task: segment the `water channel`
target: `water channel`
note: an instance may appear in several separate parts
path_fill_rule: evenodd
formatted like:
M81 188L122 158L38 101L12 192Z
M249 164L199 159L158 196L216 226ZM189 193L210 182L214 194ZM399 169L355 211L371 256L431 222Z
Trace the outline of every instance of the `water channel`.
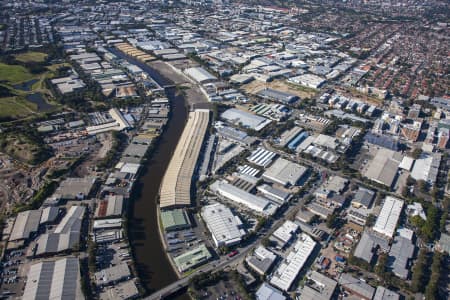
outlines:
M142 284L149 294L177 280L177 277L169 261L163 248L158 230L157 208L156 203L160 185L164 174L179 139L184 128L188 112L185 103L185 99L181 96L177 96L175 88L166 88L166 93L171 105L171 117L154 150L149 159L146 163L144 171L136 185L136 191L130 210L128 225L128 233L135 260L135 264ZM137 65L151 76L158 84L162 86L171 84L170 81L164 78L158 73L147 65L139 62L114 49L108 49L117 56ZM187 299L183 295L178 299Z

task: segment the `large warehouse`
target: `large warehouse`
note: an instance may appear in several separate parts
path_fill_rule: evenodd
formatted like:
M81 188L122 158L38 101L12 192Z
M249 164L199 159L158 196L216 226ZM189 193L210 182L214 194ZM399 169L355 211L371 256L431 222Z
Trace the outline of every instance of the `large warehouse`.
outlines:
M245 235L245 231L241 229L242 223L238 216L233 215L232 211L227 207L219 202L214 204L208 205L202 208L202 212L201 215L205 222L210 232L215 243L216 247L225 246L231 246L237 244L241 241L242 236Z
M287 257L288 257L276 270L272 276L270 283L274 286L284 291L288 291L302 269L311 254L316 246L316 242L309 236L303 233L299 236L299 239Z
M276 153L265 149L261 147L259 147L259 148L252 152L252 154L248 157L248 161L255 164L259 166L266 167L271 163L276 155Z
M42 234L38 239L36 243L37 245L36 256L52 254L68 250L79 244L81 231L82 222L84 217L86 208L83 206L72 206L68 212L57 226L54 232Z
M53 261L45 261L37 263L31 266L27 275L27 279L23 296L23 299L32 299L41 300L54 299L69 299L73 300L78 299L84 299L80 286L80 275L78 258L73 257L69 257Z
M200 67L193 67L184 70L185 74L186 74L191 78L197 82L202 84L205 83L212 82L217 80L217 78L204 69Z
M241 204L252 210L265 215L271 215L275 213L277 206L273 204L268 200L264 198L254 195L245 191L226 182L220 181L216 181L210 186L211 190L215 192L228 200Z
M210 111L206 109L198 109L189 113L188 120L165 174L161 185L160 194L160 207L164 208L188 206L191 204L191 185L192 179L208 125Z
M269 181L280 184L284 186L288 186L289 185L293 186L297 184L302 177L306 174L307 168L298 164L292 162L282 158L279 158L267 169L263 175L263 178Z
M265 118L239 109L234 108L230 108L221 114L221 118L232 124L246 128L252 129L258 131L262 129L266 126L271 123L271 120Z
M403 155L401 153L384 148L380 148L377 152L374 157L369 164L364 174L364 176L376 182L390 187L392 186L397 175L398 169L400 164L403 159Z
M17 215L9 240L11 241L24 240L29 238L31 234L37 231L39 226L41 215L41 210L29 210L27 211L21 212Z
M374 226L373 230L377 232L385 235L389 237L393 237L394 233L404 205L404 201L390 196L387 196L384 203L380 213Z

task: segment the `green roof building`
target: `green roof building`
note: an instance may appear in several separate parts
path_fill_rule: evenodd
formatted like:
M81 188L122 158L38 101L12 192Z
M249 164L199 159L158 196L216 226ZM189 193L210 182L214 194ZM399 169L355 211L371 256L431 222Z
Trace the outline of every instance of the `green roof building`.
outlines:
M169 210L161 211L161 219L164 230L168 232L169 231L179 230L182 229L189 228L191 225L189 221L189 218L186 212L182 209L172 209L174 210Z
M212 258L212 255L204 244L201 244L200 246L192 250L182 254L179 256L174 258L174 261L177 267L180 272L184 272L188 270L196 267L207 262L208 260Z

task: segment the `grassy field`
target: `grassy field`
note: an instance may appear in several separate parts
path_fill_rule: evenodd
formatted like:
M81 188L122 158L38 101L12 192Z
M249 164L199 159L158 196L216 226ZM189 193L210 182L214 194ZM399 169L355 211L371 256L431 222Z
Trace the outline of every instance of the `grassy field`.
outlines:
M30 73L25 67L18 65L9 65L2 63L0 63L0 79L3 80L7 81L12 84L15 84L30 80L36 77L36 76Z
M0 119L4 120L8 118L18 119L27 117L39 113L37 109L37 105L27 100L26 99L26 95L39 92L47 99L50 104L55 105L55 109L58 109L58 104L52 101L53 97L50 91L44 86L45 79L54 77L55 72L59 67L66 66L66 64L58 64L52 65L47 68L49 70L39 74L31 74L25 67L18 65L11 65L0 63L0 81L2 81L1 86L8 88L15 96L0 98ZM28 60L26 61L41 59L45 59L46 54L38 52L27 52L19 55L21 60ZM26 91L15 88L14 85L31 80L34 79L38 80L31 86L31 91Z
M44 62L46 59L48 55L46 53L31 51L29 51L24 53L18 54L14 56L16 60L23 62Z
M4 118L8 117L15 118L19 118L27 116L32 113L33 113L37 110L37 106L33 103L28 101L21 96L15 96L13 97L0 98L0 118Z

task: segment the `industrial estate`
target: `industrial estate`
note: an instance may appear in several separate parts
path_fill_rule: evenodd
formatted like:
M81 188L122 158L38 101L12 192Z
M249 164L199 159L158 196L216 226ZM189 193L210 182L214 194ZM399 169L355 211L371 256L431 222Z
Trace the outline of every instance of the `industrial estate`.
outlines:
M306 300L361 299L372 300L449 299L450 281L450 172L450 7L448 1L311 0L307 1L162 0L134 1L17 0L0 2L0 299L119 299Z

